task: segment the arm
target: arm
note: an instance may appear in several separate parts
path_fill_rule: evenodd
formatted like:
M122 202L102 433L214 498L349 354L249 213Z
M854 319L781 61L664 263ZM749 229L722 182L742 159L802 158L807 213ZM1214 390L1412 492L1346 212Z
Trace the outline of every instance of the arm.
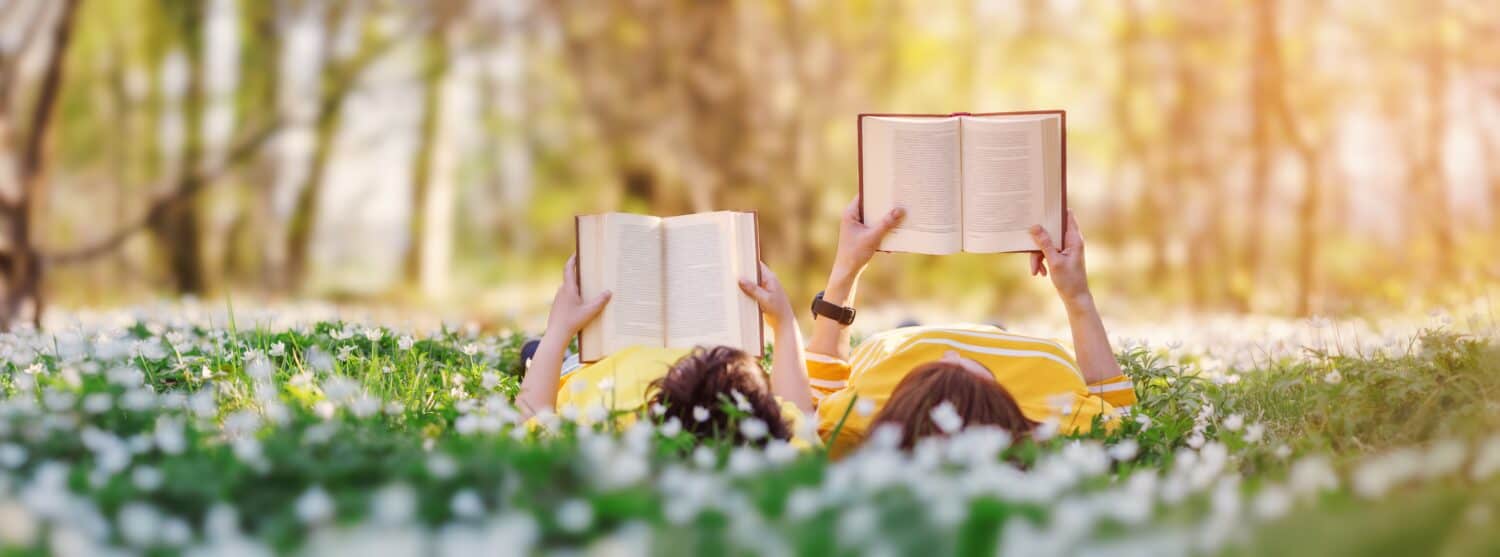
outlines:
M900 208L894 209L872 227L860 221L860 200L857 196L842 215L839 240L835 261L824 292L824 300L838 305L854 306L857 292L857 282L870 261L878 250L882 240L900 221L905 211ZM815 319L808 347L809 352L845 360L849 358L851 341L848 327L829 319Z
M770 386L773 394L793 404L807 416L814 416L815 410L812 399L812 392L803 358L803 343L790 302L778 278L765 264L760 263L761 284L756 284L746 280L739 281L741 289L759 305L773 331L775 349L773 354Z
M608 290L586 303L579 292L576 276L576 254L566 263L563 283L555 295L548 318L547 327L522 381L516 399L516 405L524 420L540 413L553 410L559 386L561 368L570 339L599 314L612 295Z
M1087 383L1094 384L1120 377L1122 372L1109 343L1108 337L1087 282L1084 252L1084 241L1073 213L1069 209L1067 228L1065 232L1065 249L1058 250L1047 232L1038 225L1031 228L1032 237L1041 253L1032 255L1031 270L1033 275L1049 276L1066 309L1077 359Z

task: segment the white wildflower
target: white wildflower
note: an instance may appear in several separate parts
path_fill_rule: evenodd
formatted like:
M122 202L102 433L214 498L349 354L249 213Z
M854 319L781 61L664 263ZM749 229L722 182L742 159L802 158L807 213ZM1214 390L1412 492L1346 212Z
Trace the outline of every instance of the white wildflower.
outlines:
M481 517L484 513L484 502L478 493L472 489L463 489L456 493L453 497L450 503L450 508L454 515L461 518L472 519Z
M1322 377L1322 379L1325 383L1332 384L1339 384L1342 380L1342 374L1336 369L1329 372Z
M752 440L758 440L764 438L768 433L769 429L766 422L757 418L751 417L743 420L739 423L739 432L746 438Z
M592 506L586 501L575 499L571 499L561 503L556 512L556 520L559 527L570 533L579 533L583 532L591 527L594 519L594 512Z
M1244 417L1237 413L1230 415L1224 419L1222 423L1223 427L1229 431L1239 431L1244 425Z
M700 406L694 406L693 411L693 417L696 422L704 422L708 420L711 415L707 409Z
M314 486L300 496L294 503L295 514L305 524L321 524L332 518L335 512L335 503L331 496L319 486Z
M409 335L403 335L398 339L397 344L398 348L403 351L409 351L414 347L415 339Z
M963 419L958 413L952 403L948 401L944 401L931 409L929 413L934 424L942 431L946 433L951 434L958 432L963 426Z

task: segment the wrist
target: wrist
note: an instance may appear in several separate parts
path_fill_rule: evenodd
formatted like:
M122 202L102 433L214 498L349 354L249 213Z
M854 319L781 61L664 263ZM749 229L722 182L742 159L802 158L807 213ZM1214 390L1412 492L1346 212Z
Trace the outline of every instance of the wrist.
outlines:
M847 306L852 305L857 283L862 270L841 269L836 267L830 274L824 290L824 300L831 303Z
M1097 310L1094 299L1090 291L1086 290L1080 292L1060 295L1065 307L1070 314L1092 313L1096 313Z

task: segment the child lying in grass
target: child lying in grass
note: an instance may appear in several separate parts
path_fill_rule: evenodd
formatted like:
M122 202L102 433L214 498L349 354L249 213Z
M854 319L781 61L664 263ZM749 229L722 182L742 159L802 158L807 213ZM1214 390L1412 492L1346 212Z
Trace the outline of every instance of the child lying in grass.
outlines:
M602 311L609 298L608 291L595 300L583 300L577 287L575 257L567 262L564 279L553 300L547 327L521 383L516 403L525 418L568 407L584 412L580 421L595 422L605 419L630 420L640 408L650 408L664 423L675 422L694 435L726 437L740 443L764 444L769 439L792 440L802 421L814 411L803 355L802 340L787 295L772 270L761 264L761 285L742 281L741 288L758 303L774 333L775 350L769 379L755 357L731 347L701 347L690 350L638 346L619 351L601 361L564 372L565 351L571 339Z
M819 431L836 457L861 443L876 424L893 424L902 432L901 445L909 450L921 437L950 434L965 426L982 425L1002 427L1018 437L1028 435L1041 425L1064 433L1089 430L1096 419L1107 421L1135 402L1134 389L1115 359L1087 282L1083 238L1070 210L1063 249L1059 250L1044 230L1034 226L1031 233L1039 251L1031 259L1032 274L1049 275L1067 311L1077 360L1058 342L1008 333L996 327L967 325L904 327L874 335L852 351L848 326L830 318L815 318L806 361L817 406ZM904 213L898 208L873 225L861 223L857 198L843 215L838 250L822 300L838 305L853 306L859 279L886 234L896 227Z

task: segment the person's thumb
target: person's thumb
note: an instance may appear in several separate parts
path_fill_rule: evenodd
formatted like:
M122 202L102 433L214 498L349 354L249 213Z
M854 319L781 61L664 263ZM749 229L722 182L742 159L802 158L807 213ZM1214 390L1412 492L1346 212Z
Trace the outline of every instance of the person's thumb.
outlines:
M612 298L612 291L604 291L596 297L585 304L583 308L586 313L590 316L597 315Z

